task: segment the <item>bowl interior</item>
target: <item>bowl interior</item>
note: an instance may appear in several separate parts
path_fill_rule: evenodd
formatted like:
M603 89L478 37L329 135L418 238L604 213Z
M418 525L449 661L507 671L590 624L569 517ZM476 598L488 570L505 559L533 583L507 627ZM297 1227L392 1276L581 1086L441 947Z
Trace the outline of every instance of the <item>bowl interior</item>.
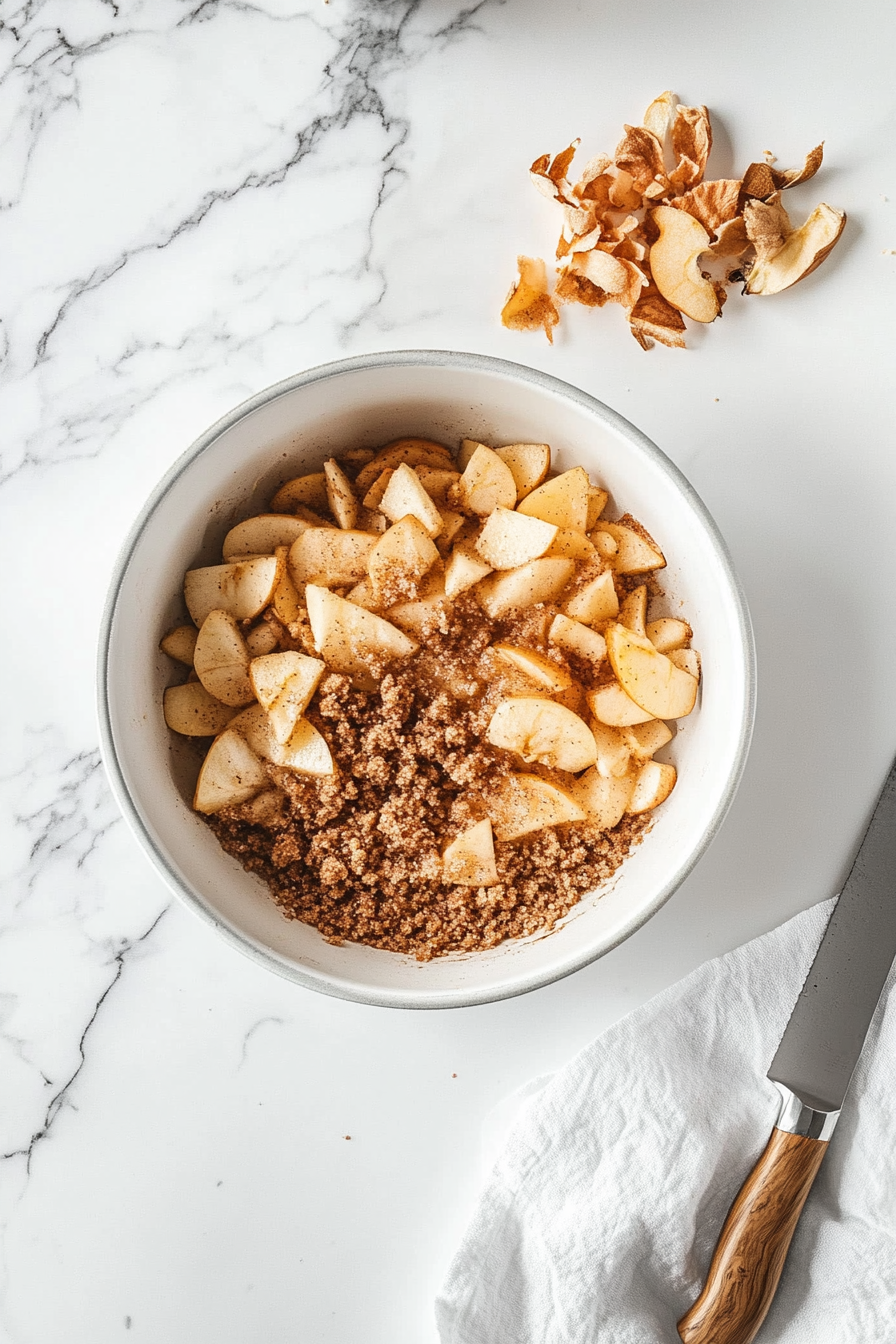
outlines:
M349 998L396 1006L450 1006L504 998L558 978L615 946L655 912L685 876L714 833L736 787L747 749L752 713L752 650L747 613L723 546L703 506L670 462L628 423L586 395L541 374L485 358L425 353L381 356L318 369L260 395L211 429L162 482L126 545L110 597L101 656L101 721L107 765L120 803L146 850L174 889L244 951L303 984ZM551 934L427 963L360 945L331 946L314 928L283 918L261 882L228 857L189 804L197 767L194 749L169 735L159 707L172 667L158 647L162 634L185 615L181 594L185 569L220 560L220 542L233 523L264 509L277 484L351 447L374 446L406 434L430 437L454 445L464 436L489 442L548 441L560 470L581 464L611 493L608 517L627 510L643 523L662 547L669 563L661 578L668 614L682 614L691 622L705 675L697 711L682 722L666 754L679 768L679 782L644 839L607 887L583 899Z

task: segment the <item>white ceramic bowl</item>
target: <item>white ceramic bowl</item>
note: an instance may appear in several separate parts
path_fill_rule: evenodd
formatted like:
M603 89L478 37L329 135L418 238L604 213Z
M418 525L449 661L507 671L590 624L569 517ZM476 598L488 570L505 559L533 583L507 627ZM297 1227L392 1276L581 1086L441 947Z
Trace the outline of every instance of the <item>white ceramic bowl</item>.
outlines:
M129 536L115 570L103 622L99 659L99 716L105 764L117 799L138 840L170 887L242 952L299 984L348 999L396 1007L448 1007L487 1002L532 990L580 968L619 944L657 911L694 866L720 826L744 767L754 715L754 655L748 610L723 541L701 501L676 467L638 429L594 398L541 372L482 356L435 351L383 353L326 365L279 383L241 405L207 431L179 460L155 490ZM552 933L504 944L490 951L449 956L427 963L357 944L331 946L310 926L283 918L261 882L228 856L189 805L195 768L165 727L160 702L172 668L157 646L163 633L185 615L181 597L183 573L193 565L219 561L221 539L235 521L263 510L276 484L289 476L318 469L325 458L351 446L372 446L411 434L454 443L467 436L488 442L547 441L561 470L581 463L611 492L611 506L633 513L660 542L669 563L661 578L672 609L688 616L704 666L703 688L697 710L682 722L669 751L679 770L679 782L644 839L606 887L584 898Z

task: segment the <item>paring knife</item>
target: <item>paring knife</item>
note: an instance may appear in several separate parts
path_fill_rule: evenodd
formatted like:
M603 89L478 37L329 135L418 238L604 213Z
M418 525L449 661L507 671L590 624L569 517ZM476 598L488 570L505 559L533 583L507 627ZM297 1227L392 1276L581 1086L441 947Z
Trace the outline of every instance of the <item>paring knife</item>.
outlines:
M782 1095L780 1114L764 1151L730 1208L700 1297L677 1325L683 1344L751 1344L773 1300L794 1230L823 1158L896 951L896 767L894 763L768 1073Z

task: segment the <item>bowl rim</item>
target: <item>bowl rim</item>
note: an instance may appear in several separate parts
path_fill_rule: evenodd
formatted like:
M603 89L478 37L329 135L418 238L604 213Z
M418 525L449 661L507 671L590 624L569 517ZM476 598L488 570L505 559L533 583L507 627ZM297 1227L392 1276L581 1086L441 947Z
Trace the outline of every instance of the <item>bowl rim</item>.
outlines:
M485 354L437 349L399 349L354 356L317 365L278 381L239 403L198 436L168 469L151 492L125 538L113 568L100 623L97 652L97 711L101 756L113 795L135 839L172 892L234 947L262 967L306 988L358 1003L395 1008L457 1008L495 1002L525 994L571 975L619 946L657 913L695 868L717 834L739 788L750 746L756 710L756 651L748 603L723 536L700 496L675 463L642 431L602 401L570 383L535 368ZM744 695L736 750L727 782L699 844L659 889L648 906L640 908L607 945L573 953L561 965L520 977L512 983L464 992L431 994L363 987L356 982L310 972L281 960L215 915L158 848L130 794L119 757L110 712L110 646L118 600L133 554L155 509L189 466L240 420L280 397L317 382L359 371L410 366L440 367L499 375L526 382L575 403L637 445L675 484L703 525L733 600L744 659Z

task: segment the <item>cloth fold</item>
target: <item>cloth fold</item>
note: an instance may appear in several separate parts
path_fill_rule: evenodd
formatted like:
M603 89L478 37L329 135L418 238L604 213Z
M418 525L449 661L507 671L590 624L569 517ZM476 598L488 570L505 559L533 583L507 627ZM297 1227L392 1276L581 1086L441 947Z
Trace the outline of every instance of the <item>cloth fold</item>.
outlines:
M805 911L776 930L706 964L612 1027L539 1088L530 1086L435 1305L441 1344L676 1344L676 1323L698 1295L729 1204L765 1145L778 1114L779 1094L766 1074L827 922L833 901ZM776 1298L757 1341L781 1344L894 1344L896 1340L896 1157L894 1152L896 1028L892 972L833 1138L797 1229Z

